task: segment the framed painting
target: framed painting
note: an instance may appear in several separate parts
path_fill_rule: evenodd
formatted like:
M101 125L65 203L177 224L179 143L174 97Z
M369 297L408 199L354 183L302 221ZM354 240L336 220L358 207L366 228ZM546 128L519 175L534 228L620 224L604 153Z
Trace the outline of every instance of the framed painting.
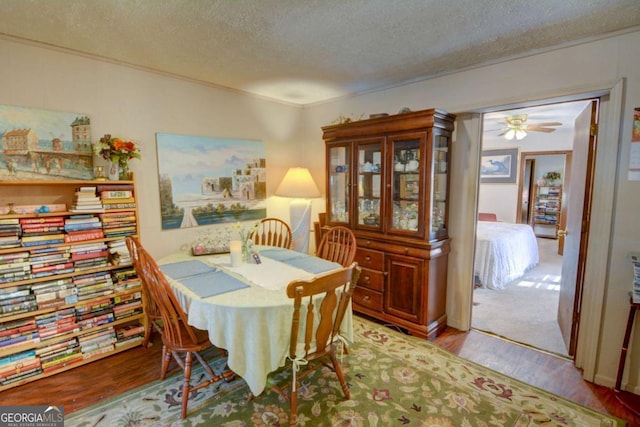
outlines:
M487 150L482 152L480 170L480 177L481 183L516 183L516 178L517 166L518 148L513 149Z
M266 217L266 164L264 143L256 140L218 138L157 133L156 138L158 163L162 229L186 228L241 221L258 220Z
M1 137L0 164L0 180L53 180L76 179L88 180L93 179L93 155L91 137L91 125L89 116L85 114L65 112L6 105L0 105L0 127Z

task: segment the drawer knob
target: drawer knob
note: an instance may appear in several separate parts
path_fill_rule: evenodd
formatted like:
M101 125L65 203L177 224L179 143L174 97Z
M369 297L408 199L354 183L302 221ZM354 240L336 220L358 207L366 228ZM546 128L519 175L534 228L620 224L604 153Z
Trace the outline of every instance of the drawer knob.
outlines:
M367 301L367 303L370 299L370 295L369 297L368 295L364 297L364 301Z
M369 282L370 280L370 276L366 275L368 276L364 276L364 280L365 282Z
M365 259L368 263L369 262L371 261L371 257L370 256L366 256Z
M370 246L371 245L371 241L367 241L365 242L366 246Z
M409 250L409 249L405 247L404 250L405 255L408 254Z

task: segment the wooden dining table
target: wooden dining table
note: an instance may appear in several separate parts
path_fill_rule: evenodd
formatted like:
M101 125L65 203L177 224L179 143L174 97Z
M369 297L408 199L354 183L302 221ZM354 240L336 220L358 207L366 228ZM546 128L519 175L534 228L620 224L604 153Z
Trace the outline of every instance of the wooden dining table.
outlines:
M258 395L265 389L268 375L284 365L289 351L293 304L286 294L286 287L292 280L309 279L342 268L339 264L306 254L286 249L269 247L257 247L261 263L246 262L232 268L229 254L206 256L194 256L187 252L174 253L159 260L160 267L169 281L183 309L188 315L189 324L201 330L207 330L212 344L228 351L228 367L244 379L254 395ZM341 336L349 342L353 339L351 307L349 309L341 326Z

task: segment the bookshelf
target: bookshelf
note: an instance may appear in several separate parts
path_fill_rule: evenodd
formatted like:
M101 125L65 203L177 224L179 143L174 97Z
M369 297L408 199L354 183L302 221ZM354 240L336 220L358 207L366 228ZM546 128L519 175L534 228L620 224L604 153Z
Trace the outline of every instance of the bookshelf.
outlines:
M536 186L536 200L534 210L534 217L533 221L535 236L556 239L557 239L557 232L560 220L562 200L562 186Z
M125 242L126 235L139 235L135 179L123 181L58 180L54 181L0 181L0 391L66 371L129 349L142 344L148 323L145 312L141 283L131 263Z

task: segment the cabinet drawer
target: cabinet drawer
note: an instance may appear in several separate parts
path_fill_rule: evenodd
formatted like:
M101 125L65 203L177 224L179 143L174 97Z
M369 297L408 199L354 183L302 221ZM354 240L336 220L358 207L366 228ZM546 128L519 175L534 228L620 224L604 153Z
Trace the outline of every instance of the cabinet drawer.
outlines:
M356 252L355 260L359 266L370 269L382 271L384 267L384 253L378 251L367 249L358 248Z
M357 286L367 288L375 291L382 292L384 288L384 276L382 272L373 270L366 268L362 268L361 274L360 274Z
M352 297L354 303L361 306L369 309L378 311L382 312L382 294L365 288L360 288L356 287Z

